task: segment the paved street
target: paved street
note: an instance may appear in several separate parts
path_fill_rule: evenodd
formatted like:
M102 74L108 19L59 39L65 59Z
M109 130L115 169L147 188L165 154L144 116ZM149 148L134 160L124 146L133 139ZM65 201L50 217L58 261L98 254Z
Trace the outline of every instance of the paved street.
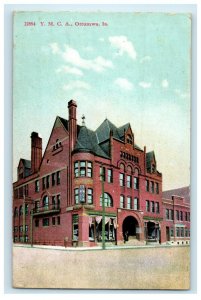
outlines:
M21 288L25 287L30 288L72 288L76 289L80 288L91 289L188 289L190 278L190 246L185 246L173 247L169 246L165 247L145 247L122 249L118 248L110 250L92 249L83 250L73 249L69 250L61 247L56 248L46 247L38 247L30 248L18 246L13 246L13 286Z

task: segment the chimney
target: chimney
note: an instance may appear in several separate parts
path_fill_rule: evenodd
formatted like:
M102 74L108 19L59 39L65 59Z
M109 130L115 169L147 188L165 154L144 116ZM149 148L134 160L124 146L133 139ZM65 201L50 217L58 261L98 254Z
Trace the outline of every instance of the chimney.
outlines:
M77 137L77 125L76 112L77 106L76 101L72 100L71 99L68 103L69 121L69 130L70 148L70 153L74 149Z
M32 174L38 171L42 158L42 138L40 138L37 132L32 132L31 137L31 174Z

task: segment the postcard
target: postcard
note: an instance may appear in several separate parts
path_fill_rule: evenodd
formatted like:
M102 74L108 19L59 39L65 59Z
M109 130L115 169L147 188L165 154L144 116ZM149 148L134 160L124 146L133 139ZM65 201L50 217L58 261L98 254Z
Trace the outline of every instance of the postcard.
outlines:
M145 289L186 290L190 288L190 134L191 15L183 13L102 12L57 11L53 12L33 11L14 11L13 16L13 220L13 288L118 289Z

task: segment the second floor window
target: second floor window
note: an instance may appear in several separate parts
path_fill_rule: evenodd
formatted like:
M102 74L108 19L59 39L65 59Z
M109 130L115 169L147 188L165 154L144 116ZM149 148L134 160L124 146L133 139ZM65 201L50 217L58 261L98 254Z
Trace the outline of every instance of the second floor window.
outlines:
M88 204L92 204L93 202L93 190L89 188L87 190L87 200Z
M79 202L79 190L77 187L74 191L74 200L75 204L78 204Z
M138 177L134 177L134 189L138 190L139 188L139 178Z
M36 180L35 183L35 192L39 192L39 180Z
M150 210L150 201L148 200L146 200L146 211L149 212Z
M43 201L43 207L46 209L48 209L49 205L49 201L48 196L44 196Z
M92 177L92 162L86 161L76 161L74 164L74 176L77 177Z
M131 188L131 178L133 178L129 175L127 175L127 188Z
M57 171L56 175L57 177L57 185L60 184L60 179L61 181L60 176L60 171Z
M131 209L131 197L127 197L127 209Z
M139 200L136 196L134 199L134 210L138 210L139 208Z
M124 174L122 173L119 174L120 186L124 186L125 185L124 180Z
M113 182L113 174L112 169L108 169L108 182L111 183Z
M124 208L125 206L125 200L123 195L120 195L120 208Z

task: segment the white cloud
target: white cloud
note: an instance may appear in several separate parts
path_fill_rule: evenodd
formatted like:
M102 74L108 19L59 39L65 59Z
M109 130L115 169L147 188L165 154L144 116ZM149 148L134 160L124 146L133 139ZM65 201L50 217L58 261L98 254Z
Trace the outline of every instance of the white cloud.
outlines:
M176 89L175 90L175 94L179 96L179 97L183 99L186 98L190 97L190 92L185 92L187 93L180 91L182 90Z
M125 78L117 78L114 82L114 84L118 85L121 89L127 90L131 90L133 89L133 85L130 81Z
M169 83L167 79L163 79L165 80L162 80L161 84L163 88L168 88L169 84Z
M99 38L99 41L104 42L105 41L104 38Z
M82 58L77 50L68 46L65 46L65 50L62 54L62 56L66 62L67 62L77 67L89 70L92 70L96 72L102 72L107 68L113 68L113 65L111 61L109 60L104 59L103 57L99 56L94 59L84 59Z
M89 84L84 81L74 80L76 81L71 81L67 84L63 86L63 89L66 90L79 89L90 90L90 88L91 88Z
M145 56L140 59L140 63L147 62L145 61L150 61L152 58L149 56Z
M122 56L125 53L131 58L134 60L136 59L137 54L135 50L134 46L131 41L128 40L126 36L111 36L110 38L109 36L109 41L113 47L117 49L119 51L118 54L118 55Z
M139 82L139 86L141 86L143 88L150 88L151 87L151 83L150 82L146 82L142 81L143 82Z
M50 46L53 54L57 54L60 53L60 49L57 43L51 43Z
M65 66L63 66L57 69L56 72L57 73L62 73L60 72L71 74L82 76L83 74L83 72L79 69L75 67L70 67L67 65Z

